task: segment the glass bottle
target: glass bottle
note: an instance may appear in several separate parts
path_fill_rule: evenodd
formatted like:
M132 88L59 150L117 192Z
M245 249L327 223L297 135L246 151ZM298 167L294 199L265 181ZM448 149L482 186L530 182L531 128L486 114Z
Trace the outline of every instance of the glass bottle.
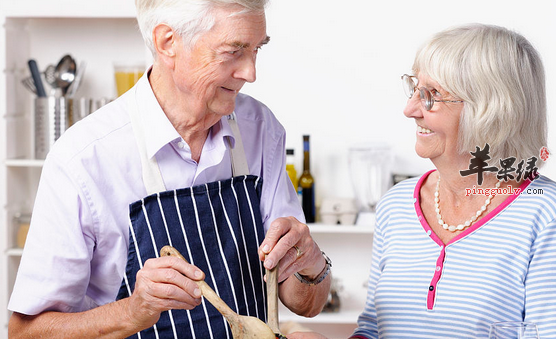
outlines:
M303 165L303 170L302 174L299 179L298 184L299 185L298 192L301 192L302 207L307 223L314 223L316 214L315 207L315 196L314 179L310 171L310 144L309 135L304 135L303 138L304 160Z
M295 154L294 149L286 149L286 170L291 181L296 192L298 191L298 184L297 171L294 164L295 157L294 156Z

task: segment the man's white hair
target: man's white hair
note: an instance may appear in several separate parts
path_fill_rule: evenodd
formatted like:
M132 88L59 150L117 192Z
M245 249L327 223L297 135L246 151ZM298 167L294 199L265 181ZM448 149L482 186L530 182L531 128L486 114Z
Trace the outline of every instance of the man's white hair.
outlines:
M214 16L212 12L213 8L235 5L243 6L244 10L241 13L252 11L264 11L268 0L136 0L137 19L141 33L146 44L156 59L156 52L153 43L152 37L154 28L161 23L165 23L175 30L179 36L183 39L186 46L192 47L195 43L199 35L210 30L214 24Z

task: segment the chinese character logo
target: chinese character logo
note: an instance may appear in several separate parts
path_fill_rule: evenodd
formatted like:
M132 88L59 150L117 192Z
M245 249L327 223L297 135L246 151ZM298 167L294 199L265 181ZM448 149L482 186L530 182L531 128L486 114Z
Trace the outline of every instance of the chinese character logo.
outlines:
M472 174L477 173L478 177L478 184L481 185L483 181L483 171L495 172L499 170L495 167L487 167L488 165L487 161L492 157L489 156L490 146L487 142L481 151L480 147L476 146L476 152L470 152L473 157L470 161L469 169L464 171L460 171L460 176L467 176Z
M515 179L517 181L521 181L522 177L524 179L534 180L538 176L536 163L538 159L537 157L530 157L527 161L523 160L517 163L517 167L513 167L515 164L517 159L515 157L511 157L499 160L500 169L494 166L488 167L487 160L491 159L489 154L490 146L487 142L482 150L476 145L476 152L469 152L473 156L470 161L469 169L460 171L461 177L477 173L478 179L478 184L481 185L483 181L483 172L497 172L497 179L506 181ZM548 148L542 147L540 156L545 162L549 156Z
M547 147L542 147L540 153L540 158L544 161L546 162L548 159L550 155L550 154Z

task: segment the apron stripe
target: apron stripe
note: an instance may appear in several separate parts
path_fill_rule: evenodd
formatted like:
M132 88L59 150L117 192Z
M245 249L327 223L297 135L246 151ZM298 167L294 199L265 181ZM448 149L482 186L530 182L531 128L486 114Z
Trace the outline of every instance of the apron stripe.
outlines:
M166 219L164 209L163 209L159 193L156 194L159 208L160 208L162 220L163 220L164 227L166 231L167 239L170 245L172 245L172 241L170 236ZM172 310L168 310L168 313L171 325L173 336L174 334L174 339L178 339L174 318Z
M138 245L136 236L134 228L132 223L130 223L130 232L133 239L134 246L135 248L139 266L139 267L141 270L143 266L140 251Z
M210 262L206 247L203 233L201 229L201 224L199 218L199 214L197 206L197 202L192 188L190 188L191 196L193 204L195 215L196 226L199 234L200 242L205 258L206 262L208 263ZM218 295L221 295L220 291L219 291L217 282L213 277L215 276L211 264L208 264L208 269L210 273L210 276L205 278L205 280L210 279L212 282L213 288ZM212 337L212 327L208 321L206 322L211 330L211 339ZM225 319L222 319L226 328L227 323Z
M222 193L222 189L221 182L218 182L218 186L219 188L218 192L220 201L222 206L223 213L225 217L230 233L234 243L237 256L237 258L240 258L240 253L237 239L234 232L230 221L229 216L225 207L224 201ZM245 287L244 274L243 266L241 260L239 260L239 269L241 273L241 285L243 292L245 305L248 305L248 301ZM249 310L247 310L248 314L249 316ZM236 301L236 306L237 304L237 298Z
M169 318L170 318L171 326L174 337L174 339L178 339L178 335L177 334L174 320L172 310L168 310Z
M256 226L255 214L254 213L253 208L247 187L247 183L245 179L248 177L244 176L243 186L244 186L245 193L249 207L249 211L250 211L253 228L254 233L257 244L261 243L259 240L257 233ZM266 292L264 280L264 275L261 264L260 266L259 264L259 270L261 282L261 289ZM265 311L264 317L266 320L267 316ZM258 316L258 311L257 313L257 318Z
M236 203L238 215L240 216L239 219L240 226L242 239L246 257L249 257L243 226L243 222L241 216L241 211L239 207L240 206L239 201L237 194L237 193L233 184L235 178L232 178L231 183L231 187L233 194L234 194ZM253 275L250 262L248 260L248 266L249 276L251 284L253 295L256 295L255 286L255 284L253 280ZM255 306L256 313L256 317L259 317L258 306L258 302L259 301L255 300L256 308ZM248 309L248 315L250 315L249 308Z
M234 311L237 312L239 309L236 295L235 288L228 264L222 247L222 242L219 233L219 228L217 223L213 205L210 199L208 199L209 204L211 212L212 220L214 229L216 234L217 242L219 249L222 262L225 268L227 277L228 277L228 281L230 285L235 307ZM224 318L225 325L227 329L227 338L229 339L229 333L231 330L231 328L228 330L229 325ZM208 197L210 193L209 189L207 184L205 186L206 191Z
M254 188L255 186L255 191L257 191L259 182L259 179L261 178L257 177L257 179L255 181Z
M127 274L124 274L124 281L129 295L130 297L132 293L130 288L129 286L129 282L127 276Z
M153 233L147 210L146 209L144 201L143 202L142 208L144 215L144 216L150 236L154 253L154 257L157 258L159 257L159 254L157 250L156 240Z
M161 213L161 214L166 232L168 241L170 246L173 246L172 240L169 231L168 226L165 215L164 208L163 208L159 193L157 193L157 200Z
M132 295L132 293L129 281L127 274L127 269L126 272L124 274L124 280L126 289L128 293L128 297ZM137 243L134 230L133 231L133 226L131 222L130 221L129 227L130 231L130 235L132 238L135 245L136 253L139 253L136 245ZM141 262L140 258L139 261L140 262Z
M130 230L130 235L133 239L133 243L135 246L136 253L139 258L139 262L141 267L142 267L139 251L136 244L137 244L135 233L133 227L133 225L130 220L129 228ZM128 297L132 295L132 293L129 281L127 274L127 269L125 274L124 272L124 280L126 288L128 293ZM141 339L141 335L139 331L136 334L138 339Z
M179 211L181 211L179 207L179 203L176 190L174 190L174 199L179 220L183 236L187 250L188 255L191 265L195 265L194 261L189 244L183 220L182 215ZM191 332L194 338L196 338L195 330L190 311L188 311L188 316ZM210 326L208 322L208 315L204 299L202 299L202 304L205 315L205 319L207 319L207 324L210 330ZM212 331L210 331L210 335L212 339Z
M145 220L150 234L154 252L156 258L160 257L157 251L156 241L152 231L152 228L149 219L148 214L146 210L144 200L143 201L142 208ZM159 339L158 329L156 325L156 323L153 327L156 339ZM140 266L142 269L142 261L140 260L141 265ZM140 253L138 249L138 254ZM162 313L161 316L162 318Z

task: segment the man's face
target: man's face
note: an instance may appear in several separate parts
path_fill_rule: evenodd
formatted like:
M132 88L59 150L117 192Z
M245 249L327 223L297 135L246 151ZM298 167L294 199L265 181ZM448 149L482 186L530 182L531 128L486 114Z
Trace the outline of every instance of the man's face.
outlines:
M179 38L178 54L176 60L174 76L174 82L183 96L179 100L183 102L185 106L193 112L214 114L222 116L230 114L234 111L236 97L239 91L246 82L254 82L256 78L255 66L257 53L260 47L268 42L264 12L256 12L237 14L243 8L239 7L228 7L215 9L215 24L211 30L201 35L190 51Z

